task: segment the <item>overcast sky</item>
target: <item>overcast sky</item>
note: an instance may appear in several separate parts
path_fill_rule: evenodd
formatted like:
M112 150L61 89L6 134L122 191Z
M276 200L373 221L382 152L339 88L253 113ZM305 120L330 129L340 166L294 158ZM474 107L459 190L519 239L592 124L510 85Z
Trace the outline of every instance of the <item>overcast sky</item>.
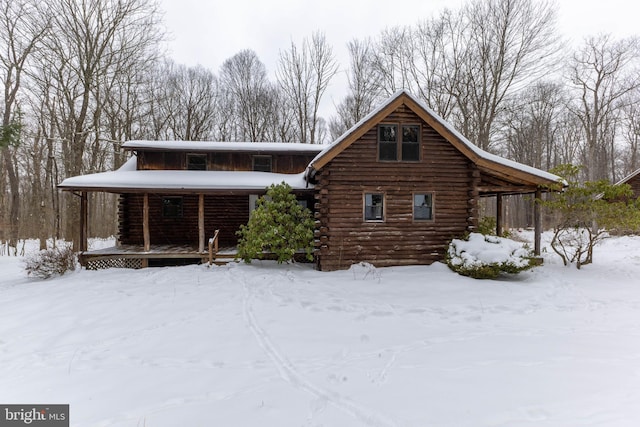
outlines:
M347 42L355 38L362 38L379 34L385 27L397 25L412 25L422 19L432 16L446 7L457 9L465 0L323 0L319 1L299 0L160 0L160 4L165 13L164 20L170 35L169 54L176 62L191 66L198 64L205 66L217 74L222 62L245 48L254 50L272 75L276 66L279 50L287 49L292 41L299 45L304 37L309 37L316 29L324 33L343 69L348 66ZM639 33L639 22L640 3L630 0L556 0L558 11L558 24L560 32L571 41L578 42L585 36L602 32L625 36ZM340 84L338 79L325 102L338 103L343 96L334 88Z

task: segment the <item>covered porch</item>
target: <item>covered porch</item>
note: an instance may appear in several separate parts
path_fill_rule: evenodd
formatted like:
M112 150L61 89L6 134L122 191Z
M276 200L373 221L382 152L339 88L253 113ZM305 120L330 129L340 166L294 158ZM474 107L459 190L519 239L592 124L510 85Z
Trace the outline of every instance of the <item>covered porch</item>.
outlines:
M505 229L505 199L509 196L519 195L531 197L532 201L531 205L533 221L534 237L534 255L539 256L541 252L541 236L543 229L541 207L537 201L542 199L543 194L551 191L544 180L523 179L522 175L515 175L502 170L502 168L488 169L480 166L474 173L478 182L476 189L479 197L486 200L491 199L495 200L495 219L496 225L495 234L501 236Z
M129 268L141 268L158 265L177 265L199 263L225 263L234 259L236 254L235 246L228 243L221 249L220 244L221 228L212 229L210 217L217 217L205 209L205 194L180 194L180 196L170 193L170 197L189 197L197 200L197 213L185 210L185 217L173 218L176 222L172 236L180 235L180 239L158 232L165 225L153 220L150 199L153 197L158 198L156 193L132 193L120 194L121 201L131 195L137 201L141 201L140 206L127 206L125 211L121 207L118 220L121 233L117 238L115 246L90 250L89 246L90 228L89 207L92 191L72 192L80 198L79 241L80 245L78 255L81 265L88 269L97 269L114 267ZM227 225L226 234L234 234L237 227L236 221ZM122 236L123 224L136 229L133 233ZM188 228L189 232L185 233L182 228ZM163 237L154 236L154 231ZM248 213L248 206L243 206ZM245 220L244 215L239 220ZM239 196L244 200L245 196Z
M237 253L236 248L217 248L217 235L209 240L206 250L200 251L196 246L180 245L150 245L148 249L141 245L118 245L110 247L92 250L87 250L80 252L79 257L81 263L86 269L93 270L108 268L141 268L152 266L158 261L165 265L170 264L177 265L197 263L222 265L235 260Z
M80 198L79 233L79 251L81 264L87 268L126 267L139 268L156 265L179 265L183 263L218 263L229 262L235 258L236 232L248 220L251 209L251 202L264 193L269 185L284 182L290 185L298 198L313 200L313 189L307 187L302 174L292 175L261 172L173 171L130 170L126 168L115 171L69 178L58 185L62 190L71 192ZM106 192L119 194L118 233L117 242L114 247L95 250L89 250L88 240L90 233L89 205L92 199L91 193Z

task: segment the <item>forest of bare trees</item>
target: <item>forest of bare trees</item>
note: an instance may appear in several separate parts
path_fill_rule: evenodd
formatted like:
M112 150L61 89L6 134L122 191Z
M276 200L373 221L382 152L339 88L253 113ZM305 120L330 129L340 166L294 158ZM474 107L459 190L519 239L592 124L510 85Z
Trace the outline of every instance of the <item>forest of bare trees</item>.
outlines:
M460 9L439 11L409 26L386 28L374 37L347 42L350 64L338 64L334 51L321 31L312 32L300 43L281 47L276 70L267 70L255 51L243 50L230 57L216 70L177 64L164 53L165 37L160 11L153 0L51 0L45 3L33 0L0 0L0 76L4 97L0 127L0 243L12 248L20 238L60 237L71 240L78 220L77 196L58 192L55 185L66 177L115 169L125 161L119 146L130 139L173 140L264 141L326 143L339 136L393 92L405 87L481 148L545 170L566 162L585 166L583 180L606 179L615 182L640 166L640 40L635 37L620 39L607 34L594 34L572 47L560 37L554 4L545 0L468 0ZM115 234L115 200L112 195L94 195L91 230L97 237ZM347 85L332 117L320 117L320 105L329 85L339 72L346 72Z

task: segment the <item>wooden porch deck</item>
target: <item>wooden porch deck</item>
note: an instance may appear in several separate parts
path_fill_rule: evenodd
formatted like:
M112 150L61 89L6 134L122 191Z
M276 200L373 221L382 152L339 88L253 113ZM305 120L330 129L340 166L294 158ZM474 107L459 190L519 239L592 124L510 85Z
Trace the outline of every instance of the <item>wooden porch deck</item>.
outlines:
M159 262L164 261L168 264L183 262L200 263L209 263L209 250L199 251L196 246L180 245L151 245L149 251L145 251L143 245L117 245L117 246L81 252L79 258L81 265L88 269L93 270L113 267L118 268L141 268L149 266L149 260L155 260ZM236 248L222 248L213 255L213 263L220 265L232 262L237 254Z

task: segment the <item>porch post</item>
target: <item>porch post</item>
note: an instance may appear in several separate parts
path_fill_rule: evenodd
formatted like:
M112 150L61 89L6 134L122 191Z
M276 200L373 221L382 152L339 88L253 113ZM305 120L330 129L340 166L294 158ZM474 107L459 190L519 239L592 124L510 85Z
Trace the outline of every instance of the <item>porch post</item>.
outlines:
M199 194L198 220L199 240L198 250L200 253L204 252L205 244L205 236L204 213L204 194Z
M541 210L539 201L542 197L542 191L538 188L535 193L534 208L534 255L539 256L541 252L541 231L542 226L541 215Z
M143 200L143 233L144 251L149 253L150 249L150 244L149 221L149 200L148 193L144 193Z
M503 203L502 194L497 192L496 197L496 235L498 236L502 236L503 228Z
M80 251L84 252L88 250L88 197L87 192L81 192L80 199Z

